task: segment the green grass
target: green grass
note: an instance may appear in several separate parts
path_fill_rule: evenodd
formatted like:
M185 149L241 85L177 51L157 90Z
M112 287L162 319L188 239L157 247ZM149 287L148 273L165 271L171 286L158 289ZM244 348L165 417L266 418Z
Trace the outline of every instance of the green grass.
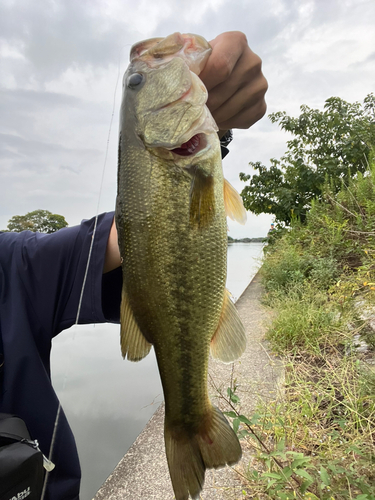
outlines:
M342 315L338 312L334 304L327 299L326 295L322 293L319 289L305 285L301 285L288 290L288 294L274 296L273 306L278 312L273 322L268 331L267 337L271 342L274 350L281 354L286 352L293 353L298 353L308 352L319 353L326 338L335 333L340 327L343 321Z
M375 462L374 447L375 399L371 387L374 381L374 375L360 374L361 369L354 358L341 358L337 356L334 366L325 358L318 357L290 358L288 364L286 393L283 401L258 408L259 420L252 428L269 450L260 449L258 439L254 449L254 458L247 475L249 492L257 492L259 498L303 498L306 493L321 499L344 499L357 498L369 500L375 498Z
M285 393L282 400L259 405L255 413L249 416L239 415L235 408L239 401L235 387L228 389L227 399L233 410L226 414L233 418L233 428L252 450L253 458L242 478L242 498L273 499L285 500L299 498L330 500L375 500L375 373L353 354L345 356L333 345L327 346L324 355L305 354L286 357L286 376Z
M273 312L267 335L272 350L284 359L286 376L285 393L282 400L260 405L254 415L239 415L235 408L238 401L235 387L229 388L227 399L233 410L227 414L233 418L233 427L253 451L253 457L242 480L243 485L242 498L276 499L287 500L294 498L333 500L375 500L375 335L368 318L375 309L375 162L367 172L355 178L335 196L326 186L324 202L312 204L305 226L296 221L290 229L277 231L273 234L266 251L261 273L265 290L264 303ZM364 353L358 352L355 347L359 340L365 340L370 349ZM371 314L363 315L366 310Z

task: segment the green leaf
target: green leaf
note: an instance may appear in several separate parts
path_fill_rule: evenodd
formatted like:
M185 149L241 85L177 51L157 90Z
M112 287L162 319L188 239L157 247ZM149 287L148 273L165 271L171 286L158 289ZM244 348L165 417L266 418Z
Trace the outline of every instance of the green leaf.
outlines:
M344 467L338 466L336 466L336 469L337 473L346 473L347 471Z
M272 463L271 459L266 458L265 460L264 460L267 467L269 470L271 467Z
M283 438L285 437L281 438L277 444L276 448L278 449L276 450L283 451L285 448L285 438Z
M238 417L240 421L249 425L253 424L251 423L253 422L248 419L248 418L243 415L239 415Z
M303 453L300 452L288 451L286 453L293 456L297 458L302 458L304 456Z
M311 483L310 481L305 481L301 484L300 488L300 492L304 494Z
M329 486L330 484L330 479L327 470L322 466L321 465L320 471L320 475L321 479L325 486Z
M289 466L285 466L287 467L284 467L282 471L283 475L286 479L289 479L293 473L293 471Z
M277 481L276 479L271 479L268 483L266 488L267 490L271 488Z
M281 500L288 500L288 496L287 494L282 492L278 492L278 498Z
M261 418L261 415L256 413L257 414L255 414L251 417L250 424L253 425L257 423Z
M231 411L227 412L223 412L223 414L231 418L236 418L237 416L237 415L234 411Z
M238 403L240 400L240 399L229 386L227 389L227 394L230 399L230 401L234 403Z
M239 402L240 400L240 399L237 395L233 394L230 397L231 402L235 403L235 404Z
M267 474L267 472L262 474L262 477L268 477L273 478L279 480L283 478L278 474L269 472Z
M335 474L339 473L338 472L336 466L333 464L328 464L327 467Z
M353 445L351 445L348 449L347 451L353 451L357 454L361 456L365 456L365 455L362 450L360 450L357 446Z
M241 421L237 418L233 420L233 424L232 422L234 432L237 433L239 428L240 422Z
M306 457L302 457L304 458L300 458L293 460L293 461L291 465L292 468L295 469L299 467L303 466L310 462L310 459Z
M270 456L273 457L279 457L283 460L287 460L287 457L285 453L281 451L274 451L270 453Z
M296 469L294 472L298 475L310 481L310 483L314 481L314 479L312 477L306 470L302 469Z

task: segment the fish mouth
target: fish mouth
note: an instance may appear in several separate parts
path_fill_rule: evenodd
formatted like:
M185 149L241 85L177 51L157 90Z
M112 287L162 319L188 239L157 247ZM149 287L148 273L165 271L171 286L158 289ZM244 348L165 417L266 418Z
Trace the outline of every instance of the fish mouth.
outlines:
M181 156L187 157L188 156L192 156L205 149L207 145L207 141L204 134L200 133L194 135L186 142L182 144L177 148L171 149L170 151L175 154Z

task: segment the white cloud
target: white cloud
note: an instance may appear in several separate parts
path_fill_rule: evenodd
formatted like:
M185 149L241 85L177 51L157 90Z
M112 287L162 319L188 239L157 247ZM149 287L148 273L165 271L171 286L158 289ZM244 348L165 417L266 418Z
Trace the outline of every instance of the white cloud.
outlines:
M72 225L94 214L103 166L116 83L120 66L120 81L127 65L130 45L147 37L164 36L174 31L196 32L210 39L225 30L243 30L247 36L250 45L263 59L264 72L269 82L268 112L282 110L297 115L301 104L321 108L328 97L336 95L351 101L363 99L373 88L375 80L374 57L375 38L372 21L375 17L375 3L371 0L324 1L320 0L266 0L261 4L253 0L235 0L230 4L221 0L193 0L187 3L181 0L162 0L156 4L150 0L134 3L129 0L78 2L71 0L42 0L37 3L27 0L7 1L0 3L0 52L3 56L0 71L0 132L6 136L0 147L0 182L8 186L0 201L0 228L5 226L11 216L42 207L63 214ZM238 178L239 171L248 171L248 161L259 161L267 165L269 158L280 156L285 150L286 135L266 118L247 131L236 131L230 154L224 163L225 175L240 192L244 185ZM100 210L109 210L114 208L116 186L118 115L121 97L118 87ZM250 222L243 228L235 226L230 231L242 236L258 233L267 225L261 218L250 217Z

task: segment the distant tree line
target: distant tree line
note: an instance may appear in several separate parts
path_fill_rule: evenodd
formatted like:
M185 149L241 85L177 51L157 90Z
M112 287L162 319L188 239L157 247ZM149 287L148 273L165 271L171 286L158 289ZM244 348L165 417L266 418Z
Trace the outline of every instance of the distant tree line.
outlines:
M23 215L14 215L8 222L7 229L2 230L6 232L20 232L26 230L44 233L53 233L64 227L69 226L63 215L54 214L47 210L36 210Z
M236 242L245 243L253 243L264 242L267 240L263 237L261 237L249 238L247 237L239 239L235 239L229 236L228 237L228 243L238 243Z

